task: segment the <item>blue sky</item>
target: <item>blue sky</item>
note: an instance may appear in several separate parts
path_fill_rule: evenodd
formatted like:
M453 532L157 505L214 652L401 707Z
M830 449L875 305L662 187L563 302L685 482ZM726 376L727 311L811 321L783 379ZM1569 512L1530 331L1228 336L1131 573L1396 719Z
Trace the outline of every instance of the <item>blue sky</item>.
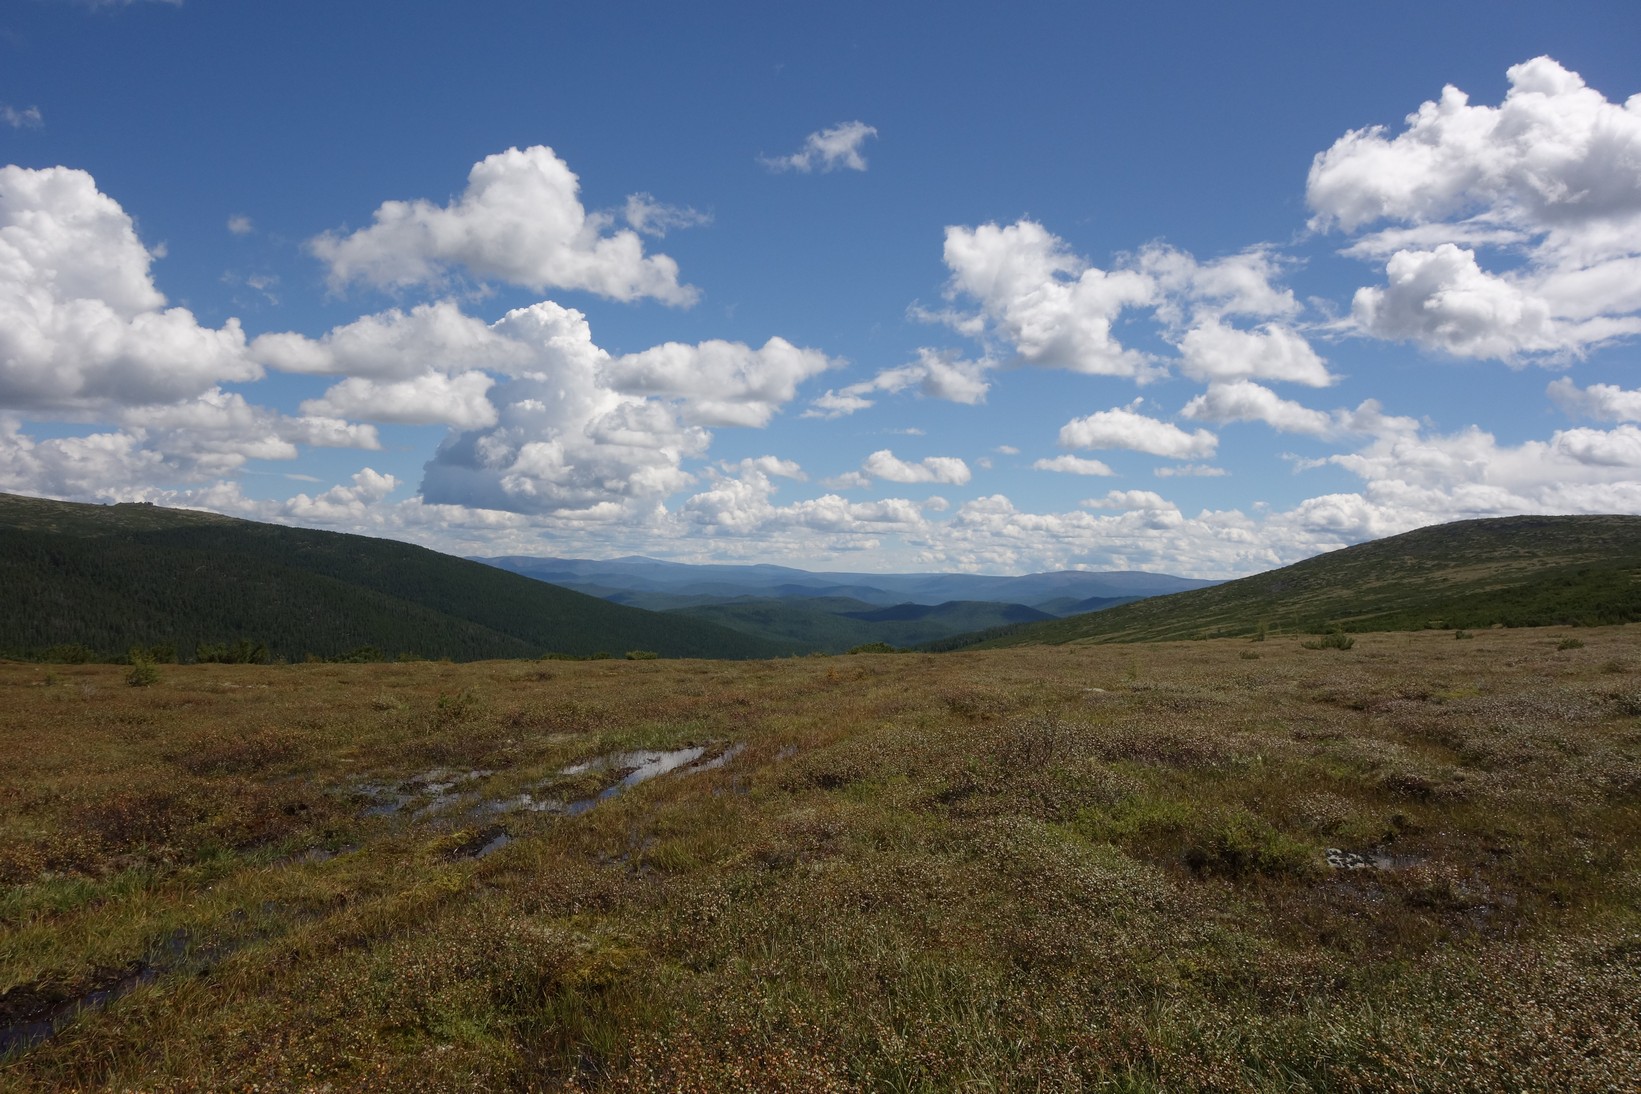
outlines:
M411 540L456 553L663 557L870 570L1144 569L1233 577L1432 522L1529 512L1641 512L1641 96L1641 17L1633 4L1127 5L1053 4L606 5L19 0L0 12L0 462L0 490L81 500L143 500Z

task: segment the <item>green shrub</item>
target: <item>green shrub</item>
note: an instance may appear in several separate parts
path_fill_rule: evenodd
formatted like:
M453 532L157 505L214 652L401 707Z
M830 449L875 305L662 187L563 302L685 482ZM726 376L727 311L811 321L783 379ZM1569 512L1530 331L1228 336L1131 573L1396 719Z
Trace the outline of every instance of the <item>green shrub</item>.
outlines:
M1341 629L1336 629L1315 640L1302 643L1303 648L1316 650L1325 649L1350 650L1354 645L1354 638L1346 634Z
M1237 809L1205 826L1187 844L1184 857L1187 865L1195 872L1237 879L1260 875L1271 876L1286 875L1303 877L1316 872L1316 857L1312 848L1274 828L1264 820L1241 809Z
M897 648L881 641L856 646L848 650L847 654L899 653Z
M1568 650L1584 648L1585 644L1583 640L1575 637L1569 637L1561 640L1557 646L1557 650Z
M134 648L130 657L131 667L125 678L128 685L134 687L145 687L157 683L159 679L159 673L153 661Z
M657 652L644 650L632 650L625 654L626 660L645 660L658 659L659 655Z

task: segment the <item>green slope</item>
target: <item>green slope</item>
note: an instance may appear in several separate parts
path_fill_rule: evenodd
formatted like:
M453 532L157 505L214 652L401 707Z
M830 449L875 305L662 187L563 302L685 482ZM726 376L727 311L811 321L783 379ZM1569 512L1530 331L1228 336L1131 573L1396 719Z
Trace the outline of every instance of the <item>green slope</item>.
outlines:
M977 601L954 601L932 606L909 603L881 609L852 598L829 597L821 598L739 598L724 602L670 610L665 614L709 621L775 642L793 653L840 653L857 646L878 643L907 647L989 627L1043 619L1048 614L1022 605Z
M1623 623L1641 619L1641 516L1561 516L1484 519L1439 525L1321 555L1284 568L1211 587L1143 600L1087 615L971 636L971 641L942 643L942 648L976 648L1085 641L1142 641L1256 634L1262 626L1272 632L1365 631Z
M198 645L228 643L243 638L263 643L275 657L340 656L367 644L390 656L407 653L456 659L538 656L547 651L576 655L644 649L667 656L762 657L781 652L766 642L711 624L624 607L501 570L395 541L286 527L143 505L93 506L0 494L0 651L30 657L52 646L78 644L105 656L139 645L166 644L187 655Z

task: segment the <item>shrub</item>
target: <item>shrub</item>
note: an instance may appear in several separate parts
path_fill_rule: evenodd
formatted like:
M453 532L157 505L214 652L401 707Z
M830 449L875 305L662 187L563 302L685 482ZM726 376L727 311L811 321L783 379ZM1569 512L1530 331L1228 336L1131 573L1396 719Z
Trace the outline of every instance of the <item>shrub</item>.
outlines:
M632 650L625 654L626 660L643 660L658 659L659 655L657 652L644 650Z
M848 654L894 653L899 652L895 647L883 642L874 642L857 646L847 650Z
M131 668L125 678L128 685L134 687L145 687L158 682L159 674L154 662L144 654L134 648L130 656Z
M1336 629L1315 640L1302 643L1303 647L1309 649L1326 649L1349 650L1354 646L1354 638L1346 634L1341 629Z
M1457 640L1473 639L1474 637L1473 633L1463 629L1455 630L1454 637Z
M1584 641L1575 637L1569 637L1561 640L1557 646L1557 650L1570 650L1583 648L1585 645Z

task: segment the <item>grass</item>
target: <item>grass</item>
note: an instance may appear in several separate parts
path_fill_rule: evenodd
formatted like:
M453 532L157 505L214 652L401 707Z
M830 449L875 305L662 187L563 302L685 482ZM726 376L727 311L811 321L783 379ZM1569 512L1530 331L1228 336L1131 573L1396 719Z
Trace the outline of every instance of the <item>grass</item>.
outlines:
M6 1089L1062 1090L1622 1090L1641 1070L1641 724L1632 635L1623 628L1591 628L1575 648L1544 629L1361 635L1345 657L1272 633L1251 660L1246 640L734 662L648 660L255 666L169 665L148 686L127 687L128 665L0 665L0 981L0 1025L23 1019L144 968L144 982L0 1063ZM483 803L596 795L619 773L561 774L572 763L625 750L743 745L722 767L662 775L577 815L486 809ZM1329 866L1329 849L1374 862L1361 870ZM504 830L512 842L480 858L472 851Z

